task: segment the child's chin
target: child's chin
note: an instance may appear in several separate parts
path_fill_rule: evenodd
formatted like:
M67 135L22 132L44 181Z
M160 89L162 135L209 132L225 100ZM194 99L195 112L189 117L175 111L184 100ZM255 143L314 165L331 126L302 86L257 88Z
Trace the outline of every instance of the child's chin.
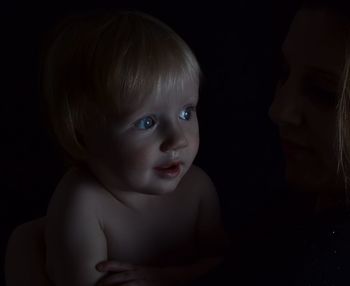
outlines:
M153 190L153 192L152 193L156 195L170 194L171 193L175 191L176 189L176 187L172 187L174 188L165 188Z
M163 186L159 185L157 188L153 188L147 192L150 194L158 195L169 194L175 191L178 185L179 184L174 182L171 184L167 184Z

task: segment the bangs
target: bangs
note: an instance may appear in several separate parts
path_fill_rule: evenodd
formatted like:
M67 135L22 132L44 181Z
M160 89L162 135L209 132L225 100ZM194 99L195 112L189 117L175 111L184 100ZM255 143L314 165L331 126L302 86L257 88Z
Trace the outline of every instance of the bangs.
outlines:
M110 26L100 38L100 44L95 51L96 55L95 60L96 70L100 67L105 67L104 71L99 70L95 77L98 81L96 83L97 91L95 95L105 94L104 98L98 96L99 106L103 106L103 113L116 117L121 117L140 107L149 96L159 97L171 90L175 90L180 94L183 89L185 82L191 81L199 85L200 77L200 67L194 55L185 42L168 27L147 15L143 15L142 20L134 14L126 14ZM104 37L114 42L104 41Z

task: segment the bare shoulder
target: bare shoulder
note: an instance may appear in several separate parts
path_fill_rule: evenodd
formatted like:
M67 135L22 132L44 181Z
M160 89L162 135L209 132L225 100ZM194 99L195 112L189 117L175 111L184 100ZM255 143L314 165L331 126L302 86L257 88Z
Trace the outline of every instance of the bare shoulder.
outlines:
M205 194L212 193L216 193L215 186L208 174L202 169L196 165L192 165L186 174L183 179L185 184L198 192L202 196Z
M85 207L92 207L97 204L103 196L102 187L100 187L92 177L89 177L89 175L81 170L77 169L71 169L65 174L58 184L50 201L48 210L48 214L57 212L66 211L71 207L74 206L75 209L78 206Z
M45 239L47 244L46 263L46 268L50 278L58 285L77 285L78 281L82 281L80 285L92 285L92 281L96 282L101 275L95 269L96 263L107 258L106 238L103 229L98 210L102 200L101 189L87 174L83 173L79 170L74 169L69 171L62 179L58 185L50 202L47 213L47 221L45 232Z
M80 223L85 222L87 219L99 222L98 225L92 224L90 226L102 227L99 209L103 209L102 203L103 197L102 187L98 186L98 184L86 174L80 170L72 169L65 174L57 186L47 208L46 237L55 237L59 233L64 233L70 227L77 227Z
M221 255L228 245L227 238L222 221L221 216L220 200L214 184L208 174L204 170L194 165L191 169L191 180L193 180L192 184L196 184L197 193L198 195L199 205L197 217L196 228L198 240L198 248L201 257L209 257Z

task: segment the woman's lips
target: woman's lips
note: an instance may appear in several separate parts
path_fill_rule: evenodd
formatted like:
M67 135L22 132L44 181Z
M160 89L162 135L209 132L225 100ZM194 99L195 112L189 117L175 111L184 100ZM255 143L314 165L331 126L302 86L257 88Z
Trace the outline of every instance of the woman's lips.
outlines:
M180 174L181 170L181 163L179 162L174 162L160 166L154 168L158 174L162 177L167 178L174 178L176 177Z
M295 143L291 141L286 140L282 140L281 144L282 146L283 151L287 154L292 154L300 152L305 152L310 151L310 148L300 144Z

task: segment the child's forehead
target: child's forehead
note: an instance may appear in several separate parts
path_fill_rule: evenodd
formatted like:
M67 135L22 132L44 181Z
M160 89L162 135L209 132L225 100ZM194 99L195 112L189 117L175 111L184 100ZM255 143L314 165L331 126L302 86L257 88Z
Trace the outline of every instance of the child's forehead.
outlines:
M162 84L162 83L154 90L152 94L150 94L149 98L155 100L160 99L158 100L167 99L172 99L176 100L187 99L193 97L198 97L198 93L199 85L197 81L197 80L190 78L186 78L184 79L180 79L172 85L170 85L166 83Z
M168 84L161 85L154 89L151 94L150 94L144 98L144 104L150 103L151 104L159 104L161 105L165 103L175 104L178 103L180 104L185 101L185 102L190 100L194 101L198 100L198 91L199 87L197 81L193 80L185 79L186 80L181 80L174 85L166 85Z
M126 118L130 117L134 114L136 114L140 111L151 110L161 110L165 108L178 107L187 104L195 104L198 102L199 92L198 93L199 87L197 82L192 80L182 83L184 84L165 88L155 88L152 92L145 94L141 92L133 97L129 98L123 102L119 102L121 109L117 118L122 121Z

